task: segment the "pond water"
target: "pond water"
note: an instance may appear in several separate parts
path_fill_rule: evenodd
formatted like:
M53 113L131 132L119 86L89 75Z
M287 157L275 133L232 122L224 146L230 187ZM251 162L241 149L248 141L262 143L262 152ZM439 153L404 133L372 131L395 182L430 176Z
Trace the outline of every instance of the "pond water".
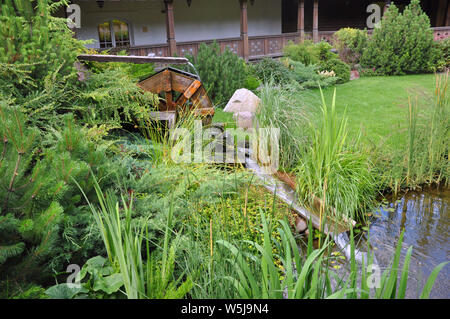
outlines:
M388 265L395 251L396 245L401 231L405 228L401 262L401 268L408 247L413 246L412 256L410 266L410 278L408 282L406 298L418 298L421 291L434 267L443 262L450 260L450 189L446 190L430 190L418 192L410 192L397 199L391 199L387 202L375 213L379 216L372 220L369 228L371 246L376 247L375 253L378 263L382 269ZM442 269L436 280L430 296L432 298L450 298L450 264Z

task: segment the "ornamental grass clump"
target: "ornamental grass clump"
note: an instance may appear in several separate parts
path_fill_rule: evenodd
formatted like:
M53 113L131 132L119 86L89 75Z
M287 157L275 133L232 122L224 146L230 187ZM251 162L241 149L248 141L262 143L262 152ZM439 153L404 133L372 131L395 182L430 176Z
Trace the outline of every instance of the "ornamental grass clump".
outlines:
M305 104L303 95L299 95L296 86L285 86L278 88L274 88L274 81L270 81L263 84L260 91L261 97L260 107L256 115L256 117L260 127L269 128L280 128L280 163L282 168L289 171L293 169L297 162L298 154L302 152L303 145L306 141L306 123L307 109L300 106Z
M313 249L312 236L309 236L306 254L301 256L297 243L286 221L280 221L276 224L271 224L262 213L262 231L264 235L264 244L253 243L257 249L256 254L240 249L236 245L220 239L217 243L227 249L230 256L226 261L235 270L223 279L231 283L238 298L249 299L255 298L270 299L386 299L405 299L412 251L412 247L408 248L401 271L400 264L404 230L400 235L395 252L389 265L378 278L374 278L375 272L371 270L374 263L374 253L368 246L367 260L363 258L360 267L355 259L356 251L353 232L350 237L350 269L347 276L339 275L331 269L339 255L337 251L331 252L331 243L327 242L322 248ZM444 262L434 268L420 294L421 299L428 299L431 291L438 274L449 262ZM269 236L271 229L277 226L280 234L280 239L274 239ZM273 247L280 249L279 254L273 254ZM275 262L281 260L281 268L276 267ZM380 284L373 286L374 279Z
M318 123L310 125L310 146L299 156L299 162L295 170L297 178L297 191L302 201L313 205L317 197L323 201L326 210L335 211L334 216L338 221L344 221L350 218L355 220L360 210L371 204L376 194L376 183L371 171L371 166L368 156L358 148L359 144L359 138L355 141L347 141L348 130L346 117L338 118L335 106L336 92L334 94L331 106L327 105L322 92L321 118Z
M107 191L105 197L94 177L99 207L89 204L104 243L110 264L115 268L117 273L121 274L125 294L128 299L174 299L183 298L192 287L191 277L184 278L185 273L178 274L178 277L174 276L175 264L175 257L178 245L178 237L172 238L173 206L169 207L166 218L166 226L164 230L164 239L160 248L150 252L149 236L147 220L137 223L132 218L133 213L132 198L128 203L122 195L120 204L112 191Z
M435 93L433 99L429 101L431 108L426 113L420 112L421 106L417 100L410 97L406 114L406 140L397 140L392 149L378 148L373 155L377 173L384 188L397 192L405 188L415 189L427 185L435 184L448 186L450 182L449 146L450 142L450 106L448 90L448 73L436 76Z

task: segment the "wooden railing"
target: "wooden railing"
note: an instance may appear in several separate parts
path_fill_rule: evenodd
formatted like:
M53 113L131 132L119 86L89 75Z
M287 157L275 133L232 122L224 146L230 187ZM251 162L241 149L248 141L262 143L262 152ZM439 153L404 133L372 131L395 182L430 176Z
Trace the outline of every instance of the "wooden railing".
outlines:
M265 57L277 57L282 56L283 48L287 45L289 41L298 42L300 39L300 33L287 33L278 35L258 36L249 37L249 60L256 60ZM150 54L157 56L168 56L169 50L168 44L159 44L155 45L135 46L126 48L130 55L146 56ZM196 56L201 43L211 44L215 40L207 40L203 41L177 42L177 55L180 56L192 55ZM227 47L233 52L243 57L243 48L242 41L240 37L216 40L222 51ZM438 27L433 29L434 39L438 40L450 37L450 27ZM319 40L331 42L335 31L319 31ZM305 39L313 40L312 32L305 32Z
M434 39L437 40L441 40L450 37L450 26L445 26L447 27L439 27L433 28L434 35Z
M287 33L279 35L259 36L249 37L249 43L250 59L257 59L266 56L280 56L284 47L289 41L298 42L300 38L300 33ZM240 37L232 38L199 41L177 42L177 56L197 55L201 43L210 44L216 41L219 45L222 51L228 48L233 52L242 57L243 55L243 48L242 41ZM156 56L167 56L169 51L168 44L155 45L135 46L126 48L130 55L144 55L153 54ZM307 34L308 37L312 39L312 34Z

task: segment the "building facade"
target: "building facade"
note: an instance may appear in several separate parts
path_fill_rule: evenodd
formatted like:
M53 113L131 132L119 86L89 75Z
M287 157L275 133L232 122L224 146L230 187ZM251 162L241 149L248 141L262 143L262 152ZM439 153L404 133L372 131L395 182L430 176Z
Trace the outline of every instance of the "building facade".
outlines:
M80 5L81 15L80 28L75 29L76 37L83 40L93 40L88 46L92 48L118 50L125 48L133 55L146 55L151 54L162 56L196 54L200 43L218 41L222 49L228 48L246 59L255 59L264 56L278 56L288 41L301 41L305 39L330 41L332 34L343 27L367 28L367 18L374 12L366 10L370 4L378 3L381 13L392 1L356 0L106 0L102 1L88 0L75 0L71 2ZM450 37L450 11L449 0L422 0L422 7L429 17L437 38ZM408 4L410 0L398 0L394 3L401 8Z

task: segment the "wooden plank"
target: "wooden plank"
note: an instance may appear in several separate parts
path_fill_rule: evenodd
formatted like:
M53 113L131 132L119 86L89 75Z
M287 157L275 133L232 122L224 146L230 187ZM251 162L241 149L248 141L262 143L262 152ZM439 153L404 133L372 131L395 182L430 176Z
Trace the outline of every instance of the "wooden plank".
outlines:
M202 85L193 95L191 98L191 102L193 103L194 108L200 109L203 108L209 108L213 107L213 105L204 87Z
M450 26L450 3L448 3L447 8L446 21L445 26L448 26L446 27Z
M164 79L167 75L162 72L160 73L155 75L145 80L144 80L137 84L139 87L145 91L151 92L156 94L161 92L164 91L164 83L165 83Z
M165 92L165 96L167 108L167 110L171 111L175 109L173 99L173 95L171 90Z
M159 57L137 56L129 56L107 55L94 54L92 55L84 54L78 56L78 59L82 61L108 62L118 62L140 64L150 63L171 64L186 64L190 61L186 58L180 57Z
M172 83L172 90L177 91L175 92L184 93L185 89L190 86L194 80L194 79L185 75L179 73L173 72L171 77Z
M194 116L212 116L216 113L215 112L214 108L202 108L198 109L195 109L193 110Z
M182 106L186 103L201 86L202 85L200 81L196 80L191 83L191 84L183 93L177 100L176 103L177 105Z
M150 111L150 116L153 120L162 121L168 121L168 127L171 128L175 128L176 118L176 112L172 111L163 112L153 111L151 113Z

